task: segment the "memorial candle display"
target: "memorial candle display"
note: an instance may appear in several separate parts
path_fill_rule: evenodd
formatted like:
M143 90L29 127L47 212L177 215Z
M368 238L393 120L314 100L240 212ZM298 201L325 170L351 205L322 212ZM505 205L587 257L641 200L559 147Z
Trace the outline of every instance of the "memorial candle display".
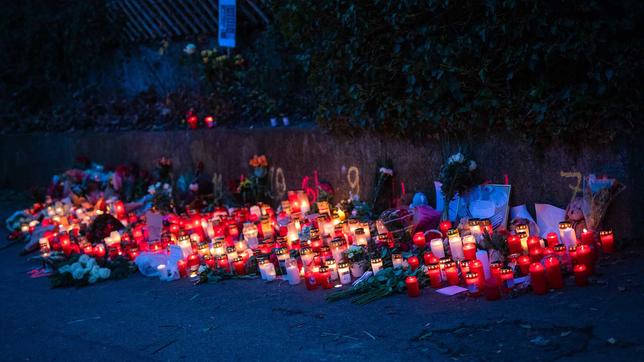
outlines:
M482 240L482 231L480 223L480 220L476 219L470 219L468 222L469 230L471 234L474 238L477 242L478 241ZM448 236L449 238L449 233Z
M330 274L331 274L329 270L326 266L323 266L319 268L316 279L317 284L319 284L324 289L329 289L333 287L333 285L330 280Z
M531 284L534 294L546 294L547 290L547 281L545 269L542 264L536 262L531 264L529 270L531 280Z
M476 255L477 249L476 244L470 243L466 243L468 244L463 244L463 251L464 259L469 260L471 260L476 259Z
M501 279L501 269L503 265L501 262L497 261L490 263L490 269L492 278L494 278L500 285Z
M614 238L612 230L608 230L606 231L600 231L600 238L602 249L604 253L613 253L614 251Z
M577 247L576 253L576 257L577 263L586 265L588 269L590 274L592 274L594 270L594 262L592 252L592 247L586 244L582 244Z

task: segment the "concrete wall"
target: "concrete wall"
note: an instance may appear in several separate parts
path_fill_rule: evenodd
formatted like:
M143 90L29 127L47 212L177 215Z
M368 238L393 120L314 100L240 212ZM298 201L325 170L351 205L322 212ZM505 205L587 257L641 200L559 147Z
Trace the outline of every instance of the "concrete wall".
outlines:
M216 129L210 130L153 132L36 134L30 135L0 135L0 150L3 154L0 169L0 187L23 188L46 184L53 174L63 171L70 166L77 155L85 155L98 162L113 165L135 161L147 168L152 168L156 159L163 155L171 155L177 170L189 170L197 161L203 161L208 172L222 174L224 189L229 181L249 172L248 159L254 154L267 154L275 175L282 171L287 189L300 188L304 176L312 176L316 169L321 179L330 181L340 196L345 198L352 186L347 177L350 169L354 191L358 191L354 170L359 171L359 193L364 198L370 194L378 162L388 158L392 160L398 178L404 182L408 193L423 191L433 200L433 184L443 159L439 142L416 144L370 136L353 139L332 137L318 130L306 129L275 129L237 130ZM483 138L472 147L483 176L492 182L502 183L506 174L512 187L512 204L543 202L565 207L571 196L570 184L575 184L575 179L562 177L560 172L575 171L614 175L629 186L609 208L608 223L622 236L641 236L643 193L636 183L642 180L643 158L637 147L619 144L603 147L588 147L575 151L554 143L542 152L511 137Z

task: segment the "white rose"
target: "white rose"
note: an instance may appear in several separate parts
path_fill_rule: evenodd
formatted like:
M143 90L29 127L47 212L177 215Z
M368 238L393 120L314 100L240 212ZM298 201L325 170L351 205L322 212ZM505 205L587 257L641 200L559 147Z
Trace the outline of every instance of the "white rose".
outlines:
M197 49L195 44L190 43L188 44L187 44L183 50L185 54L191 55L195 53Z
M460 163L464 161L465 159L463 154L459 152L453 156L455 162L459 162Z
M97 283L96 282L98 279L99 278L95 275L90 275L89 279L88 277L88 282L91 284Z
M156 194L155 193L155 189L153 185L152 185L148 187L147 192L152 195Z
M71 267L68 265L66 265L64 266L60 268L59 267L59 272L62 273L71 272Z
M83 268L79 262L74 262L76 263L71 264L71 270L72 272L77 269L81 269Z
M84 255L81 255L78 261L82 264L86 264L90 258L87 254L82 254Z
M468 167L469 171L473 171L476 170L477 166L476 162L472 160L471 159Z
M93 265L90 271L93 274L98 274L98 273L100 269L101 268L97 265Z
M83 279L83 278L85 274L85 270L83 269L75 269L72 273L73 278L77 280Z
M109 278L111 274L111 270L107 268L100 268L98 273L100 278L103 279L107 279Z

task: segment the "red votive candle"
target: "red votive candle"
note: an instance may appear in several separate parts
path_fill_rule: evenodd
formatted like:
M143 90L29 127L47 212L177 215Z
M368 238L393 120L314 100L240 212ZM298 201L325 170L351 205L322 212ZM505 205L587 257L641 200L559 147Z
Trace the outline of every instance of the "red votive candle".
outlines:
M512 269L510 268L502 268L501 271L501 284L504 290L507 291L511 290L514 286L514 274Z
M413 235L413 242L416 247L420 248L424 248L426 243L425 236L423 232L418 232Z
M545 269L540 263L535 262L531 264L529 269L530 273L531 281L531 285L534 293L539 295L546 294L547 290L547 281Z
M196 275L197 272L200 265L200 260L198 254L192 254L188 256L187 261L187 265L189 269L191 274Z
M498 284L501 284L501 273L502 263L498 261L497 261L490 263L490 270L492 278L496 280Z
M572 246L570 247L569 247L568 251L571 261L572 265L574 265L578 263L577 256L577 246Z
M238 257L234 259L233 260L233 266L236 274L239 275L245 275L246 273L245 266L245 262L243 257Z
M530 249L529 253L531 261L535 263L538 262L540 262L543 256L543 250L540 248L535 248L531 250Z
M484 270L483 265L481 261L477 259L475 259L470 262L469 266L470 268L470 272L474 272L478 275L479 281L479 286L481 287L485 285L485 281Z
M479 279L477 273L473 272L470 272L465 274L465 279L469 295L475 297L480 295Z
M442 220L439 225L439 229L442 234L443 238L445 238L448 230L452 228L452 224L451 221L447 220Z
M588 230L584 229L582 233L581 242L582 244L587 245L592 245L594 241L595 235L593 231Z
M90 243L83 248L84 255L85 254L89 256L93 256L93 247Z
M511 254L522 254L523 250L521 244L521 240L519 236L517 235L509 235L507 239L508 246L510 255Z
M317 284L321 285L324 289L329 289L333 287L332 283L330 281L330 277L331 273L329 269L325 266L321 266L323 267L320 267L318 272L316 276L316 280Z
M105 246L102 244L97 244L93 249L93 254L97 257L101 258L105 256L106 252Z
M180 277L184 277L187 276L187 262L184 260L179 260L177 263L177 267Z
M614 251L614 238L612 229L607 231L601 231L600 233L600 237L602 249L604 253L613 253Z
M574 272L576 285L581 287L586 286L587 286L588 282L588 278L589 274L587 266L584 264L577 264L574 268Z
M477 258L476 257L477 248L475 243L467 243L465 244L464 244L462 249L463 249L464 258L468 260L472 260Z
M547 245L549 247L553 247L559 243L558 236L556 233L552 232L551 232L546 235Z
M427 265L434 264L439 262L439 258L438 258L435 256L429 251L425 251L423 255L424 264Z
M311 271L307 271L306 270L304 279L307 290L311 291L317 289L318 286L315 275L316 274Z
M418 257L414 256L410 256L407 260L407 261L410 266L412 271L417 269L418 268L420 263Z
M563 279L561 271L559 259L555 257L551 256L545 259L546 276L549 287L555 289L559 289L563 288Z
M430 280L431 287L436 289L441 288L442 285L441 280L441 274L439 265L435 263L436 264L431 264L427 266L428 269L427 274Z
M407 288L407 292L409 297L418 297L420 294L420 290L417 278L416 276L408 276L405 280L405 281Z
M500 299L501 296L498 284L497 284L496 280L492 278L486 281L485 282L485 295L486 299L490 301L494 301Z
M459 285L460 283L458 273L455 262L451 261L445 264L445 272L448 283L453 286L454 285Z
M539 237L535 236L530 236L527 241L528 249L529 253L530 252L535 249L541 249L542 247L541 242Z
M586 244L582 244L577 247L576 257L577 263L586 265L590 274L592 274L594 267L594 263L592 251L592 247Z
M522 255L517 258L517 263L519 266L522 275L528 275L531 262L531 261L530 257L526 255Z

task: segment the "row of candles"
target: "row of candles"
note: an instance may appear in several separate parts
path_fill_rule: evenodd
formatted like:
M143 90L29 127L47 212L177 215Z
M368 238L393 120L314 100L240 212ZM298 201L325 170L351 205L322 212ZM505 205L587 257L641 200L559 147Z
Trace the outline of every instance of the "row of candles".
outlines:
M299 284L303 276L307 289L328 288L352 283L352 269L342 253L352 244L367 248L372 240L372 230L379 245L393 246L393 239L381 221L372 224L346 218L342 210L332 210L326 202L317 203L319 214L314 218L305 218L310 211L310 202L303 191L289 191L287 200L282 202L282 210L277 216L267 204L231 210L220 208L209 214L194 214L187 217L168 215L161 240L147 240L145 221L133 214L126 215L122 202L116 201L94 211L71 208L67 213L63 207L53 206L47 209L48 217L42 220L56 225L67 231L46 233L40 240L41 253L47 257L52 250L60 250L67 255L80 252L100 258L124 255L133 259L142 251L160 252L169 250L172 245L180 250L182 257L177 266L181 275L195 274L201 264L213 268L217 267L238 274L245 274L250 257L257 256L259 272L263 279L272 280L280 274L292 284ZM415 271L420 265L421 255L431 287L438 288L447 285L466 285L472 295L479 295L482 290L507 290L514 286L515 264L520 275L529 275L534 293L544 293L549 288L563 287L562 269L572 270L578 285L585 285L593 269L596 256L595 234L585 230L579 243L569 222L561 222L559 235L550 232L544 240L529 234L529 227L520 225L507 239L510 255L506 266L498 261L490 261L488 251L476 249L484 234L493 232L489 220L470 220L464 235L447 221L440 223L441 236L427 241L424 233L416 233L412 239L418 253L403 261L402 254L392 254L391 261L393 268L408 267ZM77 222L87 224L91 217L107 211L131 227L129 232L113 231L102 243L90 244L82 237ZM610 253L615 249L612 231L602 231L599 235L603 252ZM418 279L412 276L406 279L407 289L411 296L419 294ZM376 274L384 265L381 258L372 258L369 265ZM23 225L23 231L29 232L35 225ZM305 225L311 230L305 235L302 231Z

